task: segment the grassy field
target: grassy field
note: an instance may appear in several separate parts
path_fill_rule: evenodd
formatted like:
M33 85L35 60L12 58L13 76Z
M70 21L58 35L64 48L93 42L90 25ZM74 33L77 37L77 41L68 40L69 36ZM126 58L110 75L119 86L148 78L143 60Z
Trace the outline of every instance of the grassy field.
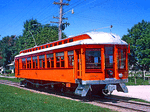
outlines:
M149 103L150 105L150 102L140 99L132 99L130 100L140 102Z
M3 75L5 74L0 74L0 75L7 76L15 76L15 73L10 73L12 74L7 74Z
M133 77L128 77L128 83L125 84L127 85L149 85L149 81L147 80L144 81L144 79L140 77L136 78L136 84L135 83L135 78Z
M45 95L39 94L24 90L14 87L12 87L5 85L0 84L0 111L3 112L99 112L101 111L106 112L111 111L111 110L104 108L100 108L100 107L75 101L64 99L52 96Z
M0 80L8 80L14 82L21 82L19 81L24 79L20 79L20 80L16 78L8 78L0 77ZM137 79L137 84L136 85L141 85L139 84L144 85L142 84L148 85L148 81L147 80L144 84L142 79ZM150 102L144 100L138 99L132 99L130 100L136 101L148 103L150 103ZM125 84L128 85L135 85L134 82L133 83L133 78L128 80L130 81L129 82ZM0 87L1 87L1 86L0 85Z

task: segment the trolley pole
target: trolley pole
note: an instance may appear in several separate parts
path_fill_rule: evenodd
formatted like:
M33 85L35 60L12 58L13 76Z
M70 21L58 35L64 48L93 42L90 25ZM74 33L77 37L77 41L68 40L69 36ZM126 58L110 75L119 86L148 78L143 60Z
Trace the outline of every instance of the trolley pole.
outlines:
M59 40L63 39L62 38L62 31L61 27L62 23L62 19L66 19L67 18L62 18L63 14L63 6L66 5L70 5L67 3L63 3L63 0L60 0L60 2L54 2L55 5L60 5L60 8L59 17L52 17L60 20L58 21L60 22L50 22L53 23L58 23L59 25L58 32Z

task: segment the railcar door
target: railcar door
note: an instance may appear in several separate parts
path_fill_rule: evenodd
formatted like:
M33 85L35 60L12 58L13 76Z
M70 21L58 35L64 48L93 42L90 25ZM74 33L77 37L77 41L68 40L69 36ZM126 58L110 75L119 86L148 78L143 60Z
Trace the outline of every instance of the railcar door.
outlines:
M105 46L105 78L114 78L115 77L114 70L114 46Z
M16 59L15 62L15 74L18 75L19 75L19 59Z
M81 79L82 75L82 65L81 54L81 50L76 50L76 61L75 59L76 63L76 77L77 79Z

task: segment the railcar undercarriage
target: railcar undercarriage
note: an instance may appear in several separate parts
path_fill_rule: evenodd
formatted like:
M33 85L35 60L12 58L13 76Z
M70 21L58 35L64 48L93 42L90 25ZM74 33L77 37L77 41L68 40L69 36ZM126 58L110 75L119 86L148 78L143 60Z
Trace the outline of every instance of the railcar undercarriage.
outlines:
M105 95L106 96L111 95L111 93L115 90L127 93L128 91L127 87L126 86L122 81L122 83L118 83L112 84L114 83L105 84L101 84L97 85L89 84L85 85L79 84L71 84L71 86L69 87L67 87L67 83L61 82L54 82L39 80L28 79L24 79L24 80L20 82L20 86L31 87L39 89L38 88L50 89L58 90L60 92L72 92L79 96L84 97L90 94L97 95L101 95L101 96Z

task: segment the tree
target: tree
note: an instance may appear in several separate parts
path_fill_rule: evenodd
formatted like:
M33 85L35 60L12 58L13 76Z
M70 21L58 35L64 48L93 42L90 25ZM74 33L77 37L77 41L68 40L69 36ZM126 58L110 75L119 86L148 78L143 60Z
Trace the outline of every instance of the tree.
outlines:
M2 50L0 46L0 68L3 64L2 58L3 60L2 55ZM0 40L0 44L1 46L1 42Z
M58 40L58 27L56 26L52 26L48 24L44 25L42 25L35 19L29 19L31 20L26 20L26 22L24 24L23 35L17 36L19 37L13 36L9 36L5 37L1 40L0 41L0 52L2 55L2 61L0 61L0 64L3 64L4 67L6 67L6 65L11 63L14 59L15 55L19 54L20 51L26 49L36 46L35 45L34 38L35 40L37 45L45 44L51 42ZM62 38L66 38L66 36L63 32L62 37Z
M24 22L23 37L22 35L19 39L19 42L21 39L22 43L23 43L21 48L25 49L30 48L35 46L35 43L33 38L35 38L35 36L37 33L39 29L37 25L37 24L41 24L38 22L37 22L36 18L35 20L31 19L30 20L26 20L25 24Z
M58 40L58 27L56 26L51 26L49 24L45 25L39 26L39 30L40 29L38 33L37 34L36 36L35 34L37 43L39 45L51 42Z
M137 67L138 66L142 70L146 70L148 71L150 67L150 22L145 22L147 21L142 20L142 22L140 22L132 27L131 29L128 29L128 34L123 36L123 38L122 39L128 43L130 43L130 46L131 52L129 56L129 65L131 66L133 65Z
M58 40L58 27L56 26L52 26L49 24L45 24L47 25L41 25L40 24L39 29L36 35L35 35L37 43L37 45L39 45L51 42ZM62 34L62 38L66 38L66 36L63 32Z
M0 42L0 48L2 55L3 59L2 60L4 68L5 66L6 68L6 65L11 63L14 59L14 56L17 55L16 42L16 38L13 34L12 36L8 36L3 38Z
M18 37L18 47L20 48L19 50L27 49L35 46L35 44L36 41L36 45L40 45L44 44L58 40L58 27L56 26L51 26L50 24L42 25L35 19L36 20L31 19L30 20L26 20L26 23L25 21L24 26L23 35ZM62 38L66 38L66 36L63 32L62 37ZM34 38L35 40L35 41L34 43Z

